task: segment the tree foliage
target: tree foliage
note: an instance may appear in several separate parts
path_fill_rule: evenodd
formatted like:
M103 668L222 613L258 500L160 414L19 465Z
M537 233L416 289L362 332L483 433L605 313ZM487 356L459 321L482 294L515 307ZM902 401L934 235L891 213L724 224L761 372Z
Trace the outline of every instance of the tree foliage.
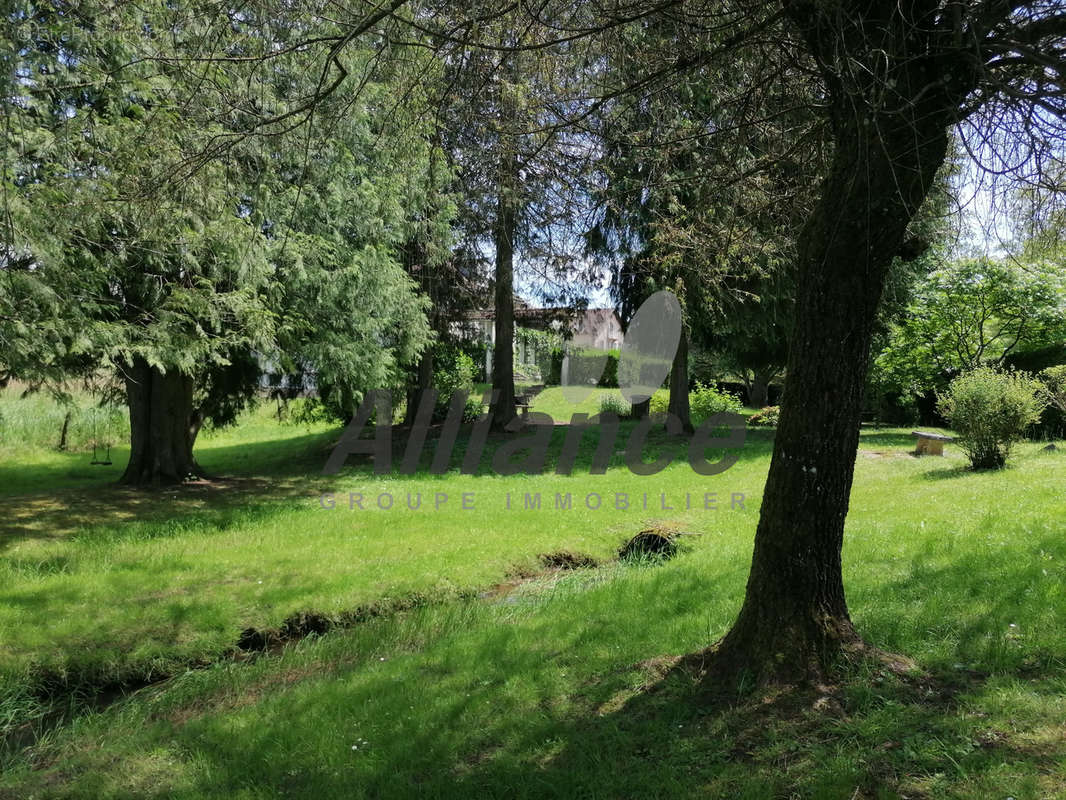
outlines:
M404 370L429 342L425 300L403 269L403 246L420 234L424 252L438 253L449 248L451 207L442 194L447 175L417 118L396 113L394 87L407 84L407 70L426 67L402 63L331 95L301 129L275 131L271 136L246 136L259 113L283 116L300 108L317 79L300 70L300 49L293 45L313 29L326 36L337 29L325 21L258 17L254 6L232 15L225 27L184 7L85 6L21 3L8 18L14 35L3 56L14 68L12 91L3 104L5 117L3 189L6 209L0 316L3 370L32 381L60 381L78 375L109 374L126 383L130 403L152 403L159 393L189 394L188 403L140 411L146 427L133 426L134 452L152 453L162 415L186 418L172 430L190 447L203 420L226 424L253 398L263 366L312 377L321 399L339 416L351 414L365 389L402 384ZM239 103L212 105L232 90L241 63L274 52L271 71L250 73ZM207 41L227 51L232 69L199 58ZM351 45L349 65L371 66L374 51ZM195 466L189 455L166 479L178 479ZM146 382L158 379L161 390L148 391ZM162 382L165 375L181 377L177 384ZM131 478L152 477L150 467Z
M887 347L876 357L875 369L878 379L904 394L917 395L934 388L941 388L952 376L984 366L1002 366L1013 353L1040 348L1066 339L1066 287L1058 268L1043 262L1025 264L985 258L959 260L943 264L920 282L903 317L891 326Z

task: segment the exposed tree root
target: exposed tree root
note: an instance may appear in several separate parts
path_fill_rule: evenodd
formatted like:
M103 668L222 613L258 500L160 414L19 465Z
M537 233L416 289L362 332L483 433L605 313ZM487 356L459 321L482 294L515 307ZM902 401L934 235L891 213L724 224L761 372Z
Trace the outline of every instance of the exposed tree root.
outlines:
M914 674L918 666L906 656L887 652L864 641L848 620L845 625L822 628L818 637L810 637L810 629L801 633L782 626L771 639L760 641L739 635L736 628L720 641L704 650L685 657L683 667L701 682L708 700L725 697L735 698L754 691L809 690L825 697L831 697L842 680L862 667L870 667L900 675Z

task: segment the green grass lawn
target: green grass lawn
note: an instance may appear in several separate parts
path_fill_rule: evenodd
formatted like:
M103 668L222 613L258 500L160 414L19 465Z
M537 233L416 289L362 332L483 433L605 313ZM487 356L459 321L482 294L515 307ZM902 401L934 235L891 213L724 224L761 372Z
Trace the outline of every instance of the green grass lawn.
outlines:
M845 577L854 618L871 642L913 657L923 672L910 680L877 673L848 674L827 711L803 697L746 695L709 705L697 663L677 658L709 645L727 629L742 596L773 432L752 430L736 467L704 479L679 460L655 477L635 477L617 460L605 475L589 475L586 451L572 475L384 475L354 463L336 477L318 475L338 431L278 424L264 407L234 429L206 435L199 448L201 464L228 480L178 491L135 492L106 486L121 471L84 467L84 455L9 448L0 479L0 725L7 732L0 797L472 797L1066 797L1066 535L1066 459L1025 444L1008 470L971 474L956 447L944 458L912 459L909 430L864 430L845 544ZM276 627L299 611L339 617L361 607L382 615L256 656L234 654L242 629ZM620 544L637 530L661 523L688 531L686 551L668 563L625 565L612 560ZM587 553L603 563L599 568L543 573L537 556L559 550ZM122 698L114 684L172 676ZM542 495L540 510L523 508L526 493ZM707 492L717 493L717 510L701 508ZM548 507L569 492L571 509ZM628 508L614 508L614 494L627 494ZM538 403L562 406L546 389ZM656 435L648 454L669 442ZM409 494L424 506L404 508Z

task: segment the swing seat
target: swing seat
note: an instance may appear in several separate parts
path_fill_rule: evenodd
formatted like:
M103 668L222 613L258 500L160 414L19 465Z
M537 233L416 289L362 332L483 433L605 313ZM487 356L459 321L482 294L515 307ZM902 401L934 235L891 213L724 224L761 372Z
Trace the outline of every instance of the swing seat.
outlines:
M112 443L110 439L105 442L101 442L99 435L100 419L100 415L103 402L96 407L93 416L93 450L92 459L89 465L96 466L112 466L112 462L110 454ZM109 420L112 413L112 407L110 403L108 405L108 419L104 423L105 434L109 434L111 428ZM98 449L105 448L105 456L101 460L98 455Z

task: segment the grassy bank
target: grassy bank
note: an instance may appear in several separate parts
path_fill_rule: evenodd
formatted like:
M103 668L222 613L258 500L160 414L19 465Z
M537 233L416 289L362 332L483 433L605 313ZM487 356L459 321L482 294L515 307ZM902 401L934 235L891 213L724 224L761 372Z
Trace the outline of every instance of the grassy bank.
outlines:
M1066 536L1066 460L1026 444L1010 469L974 474L952 447L947 458L913 459L907 430L864 431L845 546L845 579L855 620L872 642L915 658L922 675L904 680L880 674L851 674L817 711L810 697L743 695L710 704L697 662L677 660L715 641L727 628L740 603L773 434L753 431L736 467L703 479L682 462L642 479L615 462L606 475L588 475L586 451L572 475L376 475L356 464L331 479L317 475L336 432L279 426L265 410L202 442L200 459L236 478L210 487L148 493L99 488L85 491L56 464L37 465L32 491L0 499L0 636L8 739L0 796L356 797L367 796L1053 797L1066 795L1066 700ZM333 616L371 605L385 615L254 657L233 655L242 629L276 627L301 610ZM66 676L88 688L127 678L175 677L95 710L67 696L69 714L56 718L36 693L41 675ZM665 564L622 565L612 560L620 542L642 528L659 523L690 531L685 552ZM537 555L560 550L588 553L603 563L599 568L543 573ZM406 508L408 494L427 503L447 494L438 507ZM717 510L701 508L706 492L717 494ZM541 509L525 508L525 496L540 493ZM571 508L554 508L555 494L571 496Z

